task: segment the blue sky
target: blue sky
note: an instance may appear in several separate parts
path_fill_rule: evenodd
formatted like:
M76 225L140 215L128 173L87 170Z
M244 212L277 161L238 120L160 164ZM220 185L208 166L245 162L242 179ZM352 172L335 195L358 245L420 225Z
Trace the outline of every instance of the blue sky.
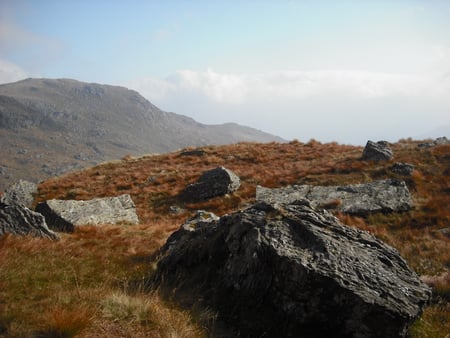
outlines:
M406 137L435 136L450 131L450 1L363 1L313 1L309 0L289 1L158 1L42 0L38 1L0 0L0 84L30 77L71 78L83 81L126 86L136 90L162 109L190 116L203 123L237 122L270 132L288 139L331 141L362 144L368 139L385 139L393 141Z

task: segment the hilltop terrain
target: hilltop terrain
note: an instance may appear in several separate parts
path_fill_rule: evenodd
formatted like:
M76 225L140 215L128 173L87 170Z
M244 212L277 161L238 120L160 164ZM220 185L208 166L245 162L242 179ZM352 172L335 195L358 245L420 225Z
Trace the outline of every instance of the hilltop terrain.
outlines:
M259 144L255 143L242 143L225 146L207 146L197 149L191 148L162 155L150 155L136 158L129 157L47 180L40 184L35 203L55 198L81 200L129 193L135 203L140 221L139 225L80 226L73 234L61 234L61 240L54 242L41 239L4 236L0 239L0 335L7 337L51 336L110 337L126 336L139 337L187 337L226 336L227 328L216 322L215 314L201 308L184 309L167 301L156 292L148 293L148 282L154 271L158 251L170 234L199 209L210 211L220 216L245 207L255 202L256 185L273 188L296 184L323 185L339 185L363 183L388 178L404 180L412 196L414 208L406 212L380 213L358 216L336 212L337 217L345 224L368 231L398 250L415 272L434 289L432 302L411 328L409 334L413 337L446 337L449 331L450 252L448 235L450 222L450 145L434 145L420 147L418 141L404 140L390 145L395 158L386 162L365 161L361 159L362 147L340 145L335 143L322 144L313 140L307 143L300 142ZM231 194L196 203L184 202L177 197L188 184L195 182L202 172L224 165L240 177L241 185L238 190ZM414 165L413 174L405 176L390 170L395 161Z
M197 146L211 144L228 144L244 141L261 142L282 141L281 138L250 128L231 123L220 125L203 125L186 116L162 111L136 92L122 87L87 83L66 79L28 79L14 83L0 85L0 139L2 146L0 168L0 190L4 190L7 185L19 179L27 179L35 182L72 170L89 166L128 155L140 155L152 153L163 153L189 146Z

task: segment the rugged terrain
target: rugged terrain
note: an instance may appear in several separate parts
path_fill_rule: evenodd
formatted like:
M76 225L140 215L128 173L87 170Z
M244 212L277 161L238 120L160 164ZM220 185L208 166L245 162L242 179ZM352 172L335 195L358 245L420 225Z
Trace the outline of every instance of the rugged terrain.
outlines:
M410 266L433 290L433 298L421 316L410 328L409 335L413 337L445 337L450 331L450 276L449 228L450 224L450 145L419 146L423 141L402 140L392 145L393 159L382 162L361 160L363 147L345 146L334 143L322 144L313 140L307 143L300 142L260 144L246 143L224 146L208 146L197 149L192 148L163 155L150 155L137 158L129 157L47 180L40 184L35 203L54 198L79 200L129 194L135 202L140 224L126 225L81 226L71 234L60 233L60 241L5 235L0 238L0 336L9 337L61 336L100 337L175 337L227 336L229 331L210 309L198 307L185 308L173 303L154 291L148 292L160 248L174 231L199 209L211 211L220 216L246 207L255 202L257 185L278 189L292 184L321 186L357 184L386 179L403 179L412 195L414 208L405 212L380 213L358 216L333 211L343 223L369 232L398 250ZM240 176L240 188L231 194L195 203L183 201L178 197L188 184L194 183L204 172L222 165ZM395 161L414 165L414 171L408 176L391 170ZM333 210L335 206L331 203L322 207Z
M186 116L162 111L136 92L122 87L85 83L67 79L28 79L15 83L0 85L0 141L2 145L0 168L0 190L4 190L7 185L19 179L27 179L35 182L72 170L90 166L106 161L121 158L127 155L142 155L152 153L163 153L189 146L197 146L211 144L228 144L242 141L265 142L282 140L272 135L250 128L231 123L220 125L203 125Z

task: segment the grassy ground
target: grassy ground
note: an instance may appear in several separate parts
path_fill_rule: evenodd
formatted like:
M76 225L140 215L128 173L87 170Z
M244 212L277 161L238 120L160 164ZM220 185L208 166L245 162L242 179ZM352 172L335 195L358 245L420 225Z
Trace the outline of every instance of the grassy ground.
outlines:
M221 215L254 203L256 185L279 187L289 184L319 184L323 185L359 183L390 177L401 178L388 170L393 162L375 163L360 161L362 148L335 144L323 144L313 141L305 144L295 141L287 144L243 144L202 148L207 154L203 156L180 156L180 152L136 158L127 157L120 161L107 163L82 171L45 181L39 187L38 201L54 198L67 199L85 199L129 193L135 202L140 220L140 225L111 225L79 227L74 234L62 234L60 241L54 242L41 239L6 236L0 237L0 337L195 337L210 336L215 315L204 310L188 311L163 301L157 293L145 292L145 282L155 267L155 253L169 235L196 209L205 209ZM379 215L361 218L340 214L339 218L347 224L367 230L398 249L415 271L434 288L433 301L410 329L411 337L445 337L450 331L450 279L449 275L450 261L449 237L439 231L450 226L450 146L440 146L426 149L417 147L418 142L404 140L392 145L396 161L412 163L416 168L414 174L405 180L414 198L415 210L401 214ZM175 197L186 185L195 181L203 171L224 165L241 177L241 188L232 195L196 204L183 204ZM171 213L171 205L183 208L182 213Z

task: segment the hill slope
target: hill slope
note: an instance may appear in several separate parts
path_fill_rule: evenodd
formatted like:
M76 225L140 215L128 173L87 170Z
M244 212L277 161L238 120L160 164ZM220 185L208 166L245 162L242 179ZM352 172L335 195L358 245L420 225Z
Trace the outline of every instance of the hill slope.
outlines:
M235 124L215 125L203 125L186 116L162 111L136 92L122 87L86 83L65 79L54 80L46 79L29 79L0 86L0 138L2 146L2 159L0 165L0 190L7 184L20 178L36 181L48 177L60 174L71 169L85 167L104 161L120 158L126 155L138 155L168 152L184 147L212 144L228 144L243 141L266 142L283 140L272 135L247 127Z
M415 208L405 213L380 214L358 217L336 213L344 223L369 231L398 250L412 268L433 287L434 299L408 333L413 337L446 337L449 331L450 305L450 258L448 230L450 217L450 145L442 145L430 148L417 146L421 142L403 141L391 145L395 158L388 162L367 162L361 160L362 147L325 144L312 141L306 144L300 142L259 144L251 143L202 147L203 155L182 156L180 151L166 154L127 159L108 163L48 180L40 184L36 202L51 199L87 199L129 193L136 204L140 225L112 225L79 227L73 234L61 234L61 241L53 242L41 239L6 236L0 238L0 270L2 274L0 293L0 331L7 337L31 337L37 331L42 336L55 332L73 334L82 331L78 337L165 337L172 336L195 337L229 337L234 335L214 331L227 328L215 323L214 313L197 309L187 312L161 301L158 294L142 292L147 288L146 280L155 268L158 249L170 234L199 208L221 215L243 208L255 201L255 190L257 185L275 188L292 184L339 185L369 182L380 179L393 178L405 180L413 198ZM232 194L193 204L180 201L176 196L189 184L195 182L202 172L218 166L224 166L234 171L241 179L241 187ZM415 170L411 176L400 176L389 169L396 161L414 164Z

